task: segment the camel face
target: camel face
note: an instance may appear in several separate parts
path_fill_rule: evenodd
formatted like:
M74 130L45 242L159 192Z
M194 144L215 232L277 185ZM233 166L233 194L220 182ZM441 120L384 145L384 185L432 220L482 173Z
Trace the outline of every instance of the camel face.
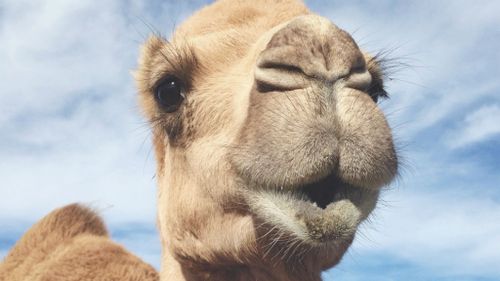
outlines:
M375 207L380 188L391 181L397 171L397 160L389 127L376 102L378 97L383 94L382 75L376 60L361 51L351 37L328 20L312 14L300 3L293 1L226 1L217 2L199 11L178 28L170 42L158 37L151 37L144 45L136 75L142 108L151 123L157 160L158 200L158 222L164 248L164 263L177 264L164 271L203 272L227 271L233 266L253 276L287 275L290 269L299 265L293 274L313 280L320 271L336 264L351 243L358 226Z

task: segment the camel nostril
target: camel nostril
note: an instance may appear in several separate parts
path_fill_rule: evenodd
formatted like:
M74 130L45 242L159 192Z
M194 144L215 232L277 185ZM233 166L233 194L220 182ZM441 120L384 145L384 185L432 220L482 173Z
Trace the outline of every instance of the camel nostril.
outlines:
M258 92L289 91L304 88L308 85L308 80L302 69L292 63L285 62L281 60L277 60L272 56L263 55L257 64L257 67L255 71L255 79Z
M315 18L312 22L310 17L305 16L296 18L285 26L274 33L267 45L260 55L260 60L257 66L260 70L267 69L282 73L282 78L284 78L284 74L290 74L303 80L300 84L303 86L312 82L317 83L326 83L330 84L347 77L354 73L362 72L366 71L366 64L364 57L356 44L350 35L337 27L332 23L325 19ZM288 84L279 82L274 84ZM304 83L305 79L309 82Z
M260 62L260 64L258 66L262 68L272 68L283 71L284 72L291 72L302 73L303 75L303 70L299 67L292 64L289 64L281 62L263 61L264 62Z

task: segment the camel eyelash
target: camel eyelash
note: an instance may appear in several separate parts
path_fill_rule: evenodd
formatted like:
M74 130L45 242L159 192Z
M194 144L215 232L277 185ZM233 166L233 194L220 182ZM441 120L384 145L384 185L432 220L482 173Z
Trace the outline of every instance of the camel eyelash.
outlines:
M387 70L387 58L385 57L386 53L381 52L376 55L368 60L367 64L368 70L372 77L372 82L370 86L367 91L374 101L377 102L379 98L389 98L389 93L385 90L384 79L390 79Z
M174 44L162 37L158 37L162 44L161 47L156 50L157 55L160 59L160 63L164 64L161 71L154 78L155 81L154 86L166 77L173 76L182 81L183 85L186 89L190 88L192 76L198 65L196 57L190 45L186 43L180 44Z

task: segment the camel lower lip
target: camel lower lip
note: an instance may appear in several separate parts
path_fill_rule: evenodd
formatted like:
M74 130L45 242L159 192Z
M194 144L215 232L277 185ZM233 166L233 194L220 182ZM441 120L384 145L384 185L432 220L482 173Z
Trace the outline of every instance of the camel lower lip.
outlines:
M314 205L314 203L304 201L296 202L296 208L295 217L300 224L304 226L307 231L310 240L319 243L334 241L341 241L350 239L354 233L360 220L360 212L349 199L342 199L328 204L325 208L321 208Z

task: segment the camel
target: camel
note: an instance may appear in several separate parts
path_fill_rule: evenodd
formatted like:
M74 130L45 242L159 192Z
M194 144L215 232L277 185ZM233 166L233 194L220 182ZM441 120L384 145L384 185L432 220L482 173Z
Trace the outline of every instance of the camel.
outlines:
M69 275L74 280L115 280L116 272L123 273L121 280L197 281L201 280L320 281L321 272L338 264L353 241L359 225L365 221L375 207L382 187L390 183L397 173L398 161L389 126L376 101L385 96L382 68L376 57L361 51L351 36L327 19L311 13L302 2L294 0L220 0L199 10L176 29L170 40L154 34L143 44L135 76L141 108L150 124L157 165L157 223L161 240L162 253L159 277L152 269L107 238L101 220L88 209L74 205L55 211L27 233L0 267L0 280L70 280L53 276ZM88 252L103 256L98 261L90 259ZM46 278L35 278L46 271L52 273Z

